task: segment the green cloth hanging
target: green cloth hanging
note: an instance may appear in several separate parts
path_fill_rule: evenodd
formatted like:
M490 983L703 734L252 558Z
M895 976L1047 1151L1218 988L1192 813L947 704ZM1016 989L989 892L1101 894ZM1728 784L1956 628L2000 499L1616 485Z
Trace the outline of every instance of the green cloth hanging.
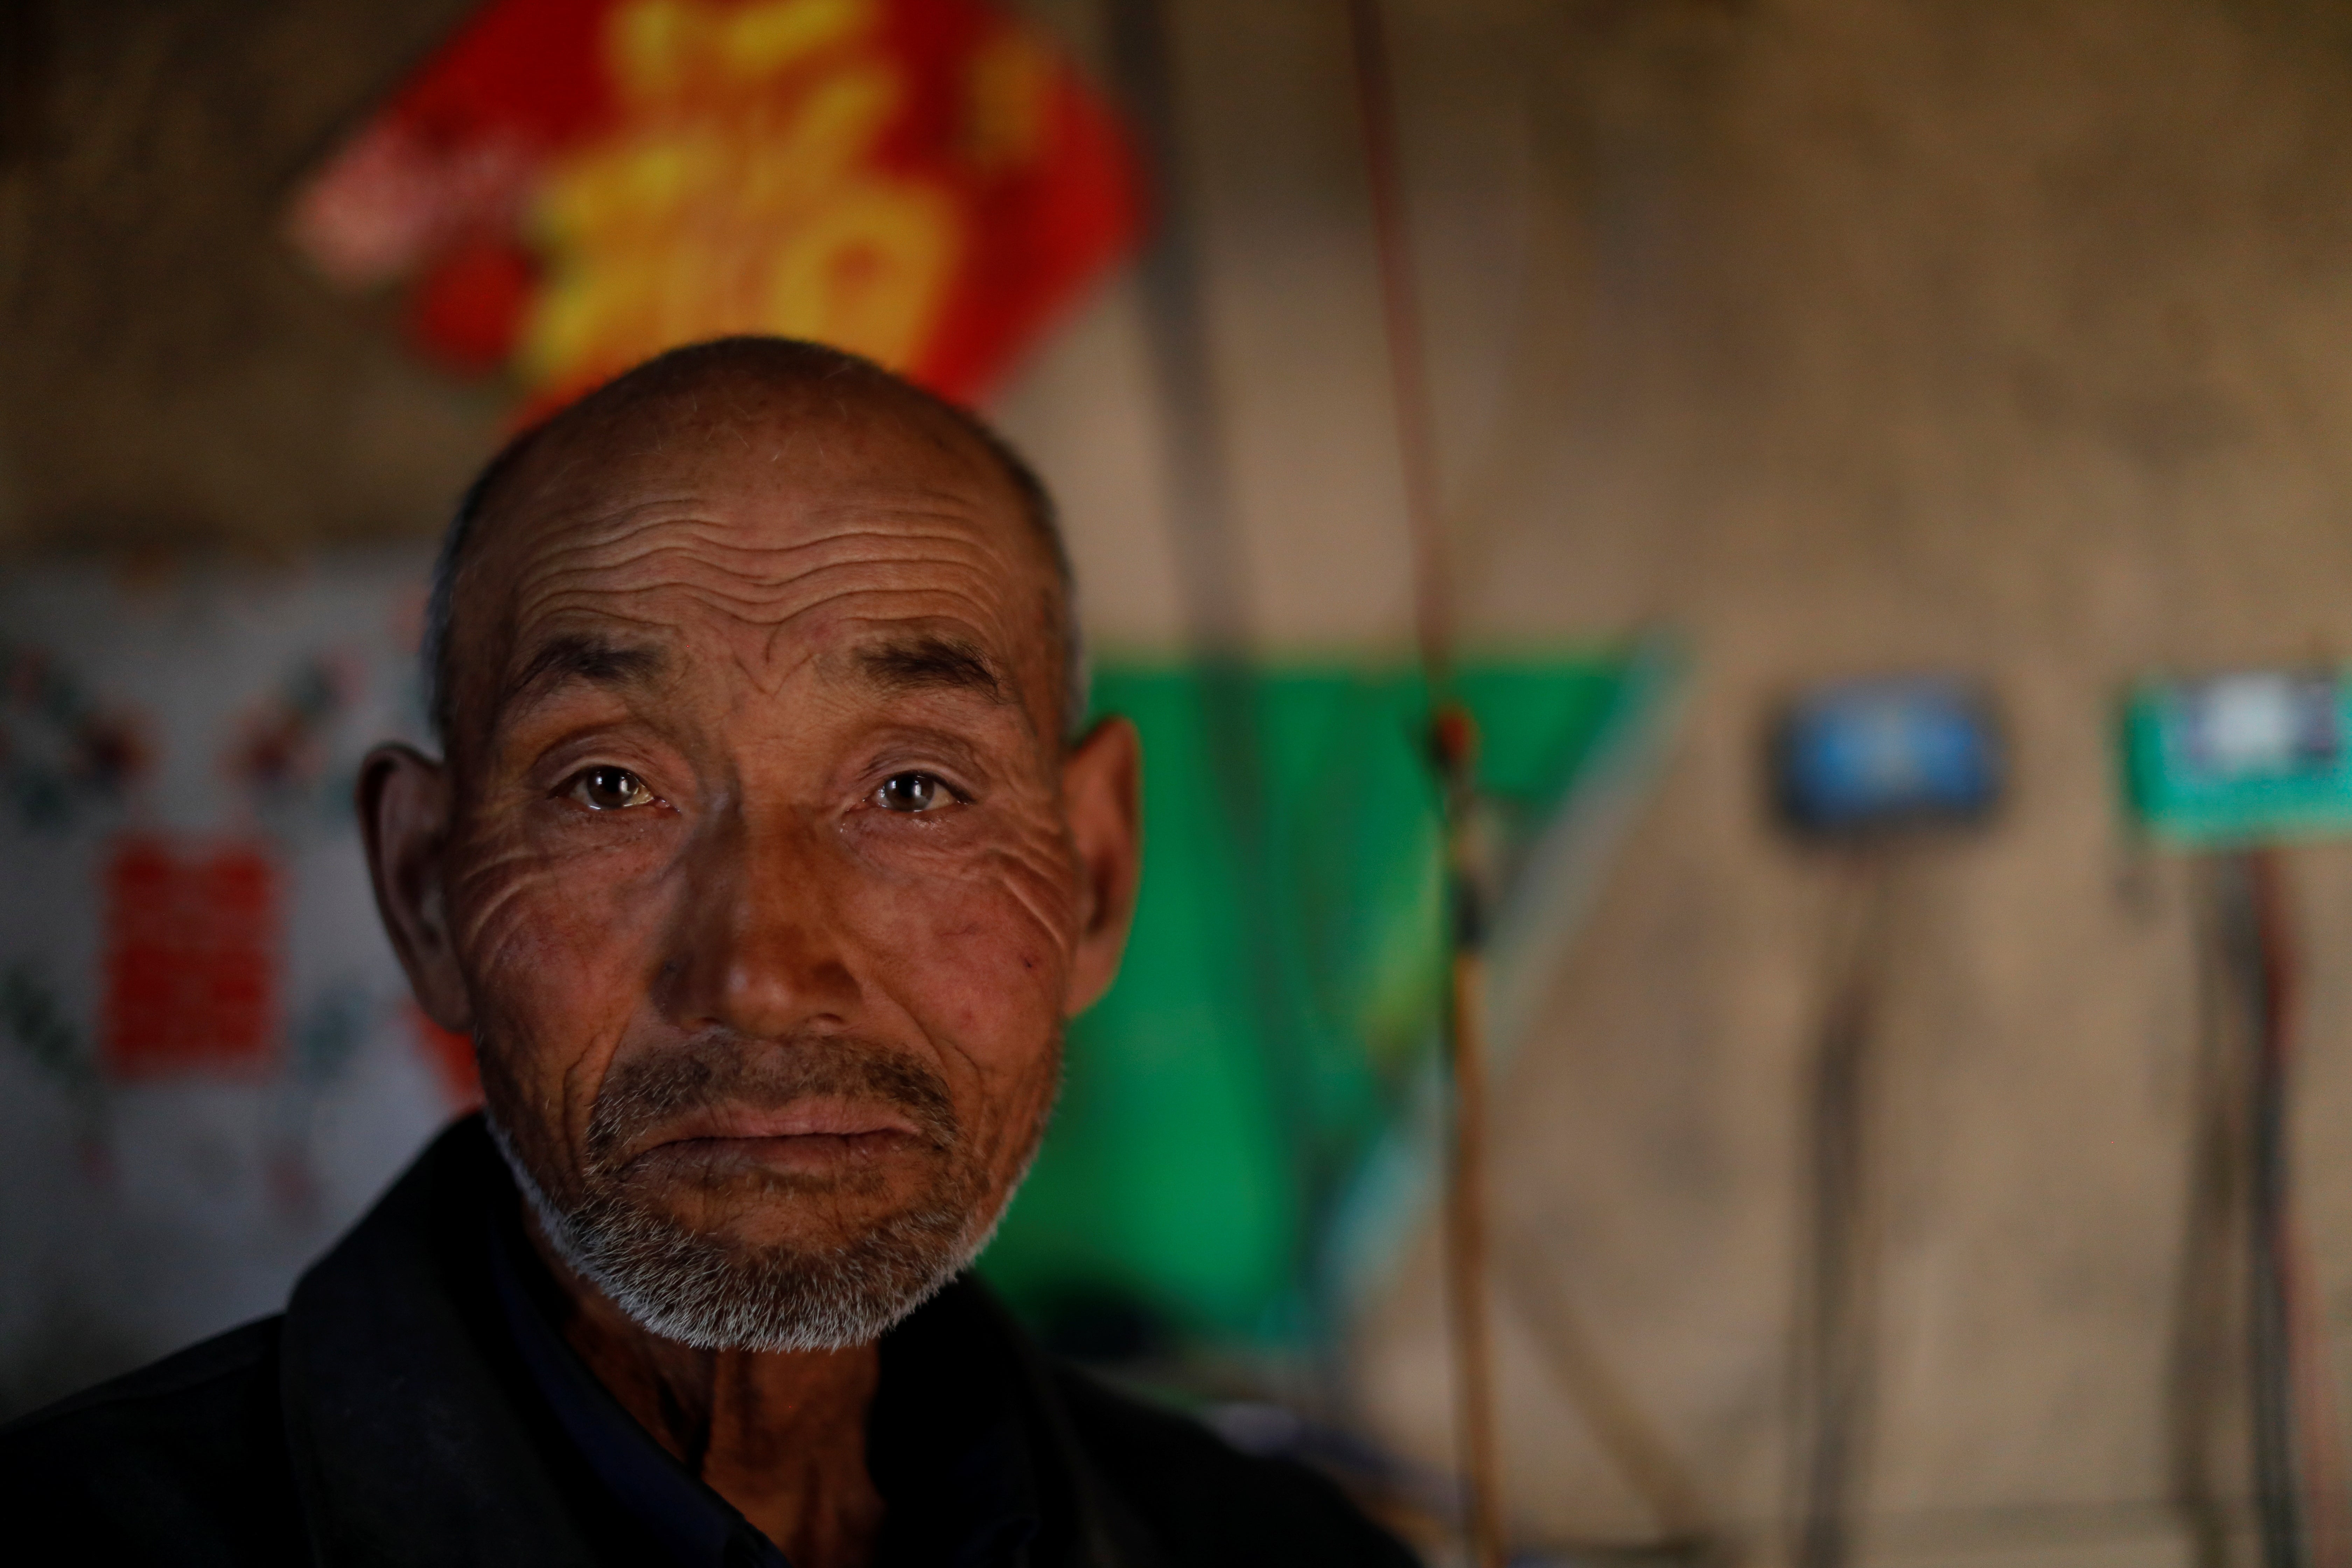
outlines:
M1114 663L1097 673L1096 710L1131 718L1144 740L1145 853L1140 903L1122 973L1106 998L1070 1028L1065 1095L1033 1173L980 1267L1019 1312L1066 1341L1073 1320L1106 1310L1182 1340L1280 1348L1316 1332L1315 1289L1334 1215L1375 1144L1396 1125L1431 1059L1444 976L1436 794L1423 752L1428 695L1416 668L1294 663L1234 668ZM1526 842L1562 808L1637 705L1656 705L1658 682L1641 679L1638 657L1614 653L1485 660L1463 667L1456 687L1480 725L1479 780L1500 841Z

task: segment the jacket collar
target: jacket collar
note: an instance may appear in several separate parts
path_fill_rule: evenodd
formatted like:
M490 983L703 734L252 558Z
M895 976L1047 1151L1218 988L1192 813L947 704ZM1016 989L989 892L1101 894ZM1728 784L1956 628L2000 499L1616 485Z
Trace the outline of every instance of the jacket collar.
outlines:
M282 1415L313 1552L321 1568L373 1568L422 1562L554 1567L650 1561L655 1544L633 1524L569 1439L519 1353L492 1277L485 1219L516 1202L511 1182L477 1115L457 1122L433 1143L353 1230L297 1284L280 1341ZM963 1309L1004 1360L1048 1523L1037 1568L1146 1568L1143 1544L1079 1447L1053 1374L1034 1347L976 1285L960 1285Z
M325 1568L373 1568L421 1562L565 1565L600 1563L612 1559L599 1545L611 1521L582 1508L588 1490L542 1407L530 1398L499 1321L482 1239L483 1208L500 1190L488 1166L498 1159L478 1118L467 1118L440 1136L334 1249L297 1283L281 1338L281 1395L289 1450L316 1560Z

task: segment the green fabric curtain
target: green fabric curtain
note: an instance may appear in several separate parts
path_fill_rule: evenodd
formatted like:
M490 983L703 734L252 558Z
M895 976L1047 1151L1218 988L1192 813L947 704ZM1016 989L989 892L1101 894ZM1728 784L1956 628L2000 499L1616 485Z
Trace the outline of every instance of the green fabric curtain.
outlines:
M1370 1149L1400 1115L1433 1048L1444 976L1436 795L1423 754L1427 689L1411 668L1278 664L1243 668L1114 664L1097 672L1096 708L1130 717L1144 738L1146 850L1140 905L1123 971L1109 994L1069 1031L1066 1092L1035 1167L982 1267L1024 1315L1055 1333L1104 1311L1184 1340L1280 1347L1314 1335L1321 1313L1314 1296L1331 1218ZM1479 779L1498 842L1525 841L1569 798L1638 687L1626 657L1595 654L1489 660L1465 666L1457 683L1480 728Z

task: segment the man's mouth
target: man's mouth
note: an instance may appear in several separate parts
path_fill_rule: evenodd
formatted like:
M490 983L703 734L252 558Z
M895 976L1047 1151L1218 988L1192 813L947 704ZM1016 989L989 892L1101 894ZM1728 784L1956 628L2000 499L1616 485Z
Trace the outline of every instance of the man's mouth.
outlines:
M664 1131L658 1142L765 1140L812 1137L855 1137L889 1133L915 1136L919 1131L914 1120L905 1112L884 1104L830 1096L814 1096L772 1109L720 1105L688 1114Z
M817 1169L834 1165L845 1160L882 1155L925 1142L917 1121L905 1111L880 1102L822 1096L795 1100L780 1107L716 1106L691 1111L658 1129L625 1163L712 1165L760 1164L781 1168Z

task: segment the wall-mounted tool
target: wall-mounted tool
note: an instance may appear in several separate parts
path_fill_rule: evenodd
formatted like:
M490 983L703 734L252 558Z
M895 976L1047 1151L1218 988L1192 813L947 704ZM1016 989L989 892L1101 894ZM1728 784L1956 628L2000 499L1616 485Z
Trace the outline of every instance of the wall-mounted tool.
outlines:
M2208 1028L2180 1363L2183 1374L2177 1448L2189 1509L2210 1553L2230 1534L2229 1505L2210 1476L2209 1434L2221 1426L2228 1391L2213 1368L2230 1363L2231 1317L2242 1320L2252 1446L2252 1472L2265 1568L2342 1568L2352 1562L2352 1540L2324 1331L2294 1212L2287 1135L2299 967L2284 845L2352 830L2352 695L2340 677L2323 670L2266 670L2140 686L2126 706L2123 751L2131 805L2152 838L2200 853L2200 931L2216 994L2203 1011ZM2227 1286L2242 1256L2247 1289L2235 1313Z
M1876 1232L1871 1109L1879 1075L1874 1042L1904 851L1932 833L1984 823L1999 804L2005 771L2002 742L1988 695L1967 679L1941 674L1875 678L1822 686L1801 694L1784 709L1771 736L1770 772L1775 805L1785 826L1815 847L1835 853L1840 881L1822 1008L1810 1075L1806 1182L1810 1255L1804 1278L1797 1408L1802 1447L1792 1555L1801 1568L1841 1568L1852 1556L1852 1523L1868 1445L1873 1405Z

